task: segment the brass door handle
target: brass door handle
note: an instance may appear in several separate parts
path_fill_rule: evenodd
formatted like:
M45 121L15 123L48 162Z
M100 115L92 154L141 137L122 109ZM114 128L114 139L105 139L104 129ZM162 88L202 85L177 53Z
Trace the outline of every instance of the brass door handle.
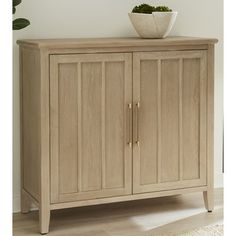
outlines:
M136 113L137 111L136 118L137 118L136 123L137 126L136 133L137 131L136 136L136 143L139 147L140 143L139 136L139 114L140 102L137 102L136 105Z
M131 147L132 147L132 103L129 103L128 106L128 111L129 115L128 119L129 121L128 128L129 132L128 130L129 133L128 136L129 134L129 139L127 144Z

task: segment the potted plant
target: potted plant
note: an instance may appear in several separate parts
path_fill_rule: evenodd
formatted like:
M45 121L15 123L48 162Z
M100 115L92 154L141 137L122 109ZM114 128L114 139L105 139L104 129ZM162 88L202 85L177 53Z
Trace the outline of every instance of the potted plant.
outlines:
M18 18L14 20L13 19L12 26L13 30L19 30L24 28L28 26L29 24L30 26L30 21L28 19L22 18ZM20 0L12 0L12 13L15 14L16 10L16 5L17 7L20 3L21 4L22 1Z
M164 38L168 36L175 22L178 13L175 11L166 6L157 6L157 7L146 4L142 4L134 7L131 13L129 13L129 17L136 31L139 35L140 37L145 38Z

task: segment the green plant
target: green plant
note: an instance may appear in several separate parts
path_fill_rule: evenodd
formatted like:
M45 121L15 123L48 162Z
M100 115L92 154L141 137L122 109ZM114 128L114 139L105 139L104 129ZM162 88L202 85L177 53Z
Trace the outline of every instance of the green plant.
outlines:
M24 18L18 18L14 20L13 21L13 26L12 24L13 30L19 30L24 28L28 26L29 24L30 26L30 21ZM16 10L16 6L17 6L23 1L21 0L13 0L12 5L12 13L15 14Z
M132 11L134 13L141 13L152 14L153 11L155 11L155 7L153 6L151 6L147 4L142 4L138 6L135 6Z
M172 12L172 9L168 8L170 7L164 6L159 6L157 7L156 7L155 11L160 12Z
M147 4L140 4L142 5L135 6L132 11L132 13L137 13L152 14L152 12L170 12L173 10L166 6L159 6L155 7Z

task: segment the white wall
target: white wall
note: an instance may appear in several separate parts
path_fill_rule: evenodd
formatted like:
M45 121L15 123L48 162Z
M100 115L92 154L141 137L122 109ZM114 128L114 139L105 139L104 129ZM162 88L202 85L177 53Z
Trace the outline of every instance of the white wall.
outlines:
M20 38L58 38L81 37L104 37L135 36L136 34L129 21L127 14L131 10L134 5L145 2L151 4L164 4L178 11L179 13L172 35L180 35L212 37L218 38L219 42L216 46L215 93L216 97L215 102L215 109L216 113L215 120L215 187L223 187L223 177L221 173L222 159L222 131L223 109L223 0L168 0L164 1L132 0L101 0L97 1L83 0L72 0L68 1L64 0L23 0L21 5L17 7L16 17L25 17L31 20L31 25L27 28L23 30L14 32L14 93L14 130L13 171L13 195L14 193L13 205L14 211L19 211L20 193L20 157L19 124L19 77L18 70L19 66L18 55L18 48L15 44L15 41Z

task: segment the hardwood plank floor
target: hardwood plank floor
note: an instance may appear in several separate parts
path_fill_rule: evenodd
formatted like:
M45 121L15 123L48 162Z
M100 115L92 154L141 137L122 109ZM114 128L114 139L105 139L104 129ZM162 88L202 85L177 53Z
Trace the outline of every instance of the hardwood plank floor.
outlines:
M197 193L182 195L130 202L103 205L53 211L51 215L50 236L120 236L147 235L154 231L159 233L178 232L211 224L219 223L223 223L223 189L215 189L215 210L211 213L207 213L204 207L203 198L201 193ZM17 213L13 215L13 236L30 236L39 235L38 226L38 212L34 211L28 214Z

